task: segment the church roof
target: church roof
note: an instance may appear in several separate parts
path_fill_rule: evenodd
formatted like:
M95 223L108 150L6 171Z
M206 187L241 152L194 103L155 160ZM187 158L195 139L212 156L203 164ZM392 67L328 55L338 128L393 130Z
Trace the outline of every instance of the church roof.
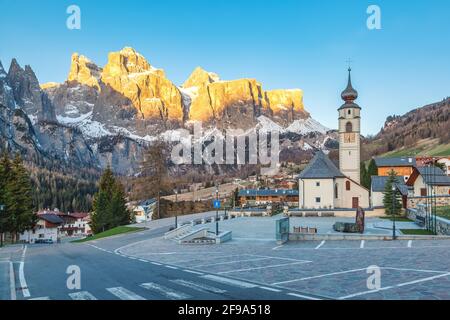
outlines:
M308 165L300 174L297 178L304 179L332 178L339 177L346 177L322 151L318 151L314 157Z

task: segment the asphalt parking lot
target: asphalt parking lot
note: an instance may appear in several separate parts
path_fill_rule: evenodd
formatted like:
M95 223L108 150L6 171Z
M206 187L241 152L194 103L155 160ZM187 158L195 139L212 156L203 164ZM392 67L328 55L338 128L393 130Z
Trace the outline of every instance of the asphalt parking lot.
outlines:
M129 256L148 260L171 266L191 269L195 271L211 273L216 275L260 284L304 294L309 294L325 298L338 299L450 299L450 240L378 241L318 241L290 242L279 247L272 238L259 237L257 232L246 237L238 233L237 239L219 246L213 245L180 245L172 241L159 238L127 245L115 251ZM380 286L375 289L367 285L368 279L372 274L368 268L376 266L380 272ZM242 218L241 223L249 222Z

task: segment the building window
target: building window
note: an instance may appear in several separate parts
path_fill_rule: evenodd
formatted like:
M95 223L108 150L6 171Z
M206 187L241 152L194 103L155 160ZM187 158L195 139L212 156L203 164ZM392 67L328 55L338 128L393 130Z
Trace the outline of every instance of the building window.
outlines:
M353 126L351 122L350 121L346 123L346 132L349 133L353 132Z
M349 191L351 190L351 185L350 181L346 181L346 190Z
M334 189L335 194L335 198L338 199L338 184L335 185L335 191Z
M351 115L351 109L348 110L348 115Z
M316 182L316 187L320 187L320 182Z
M316 199L316 203L320 203L321 202L321 198L320 197L316 197L315 201Z
M420 192L421 194L421 196L427 196L427 189L425 188L421 188Z

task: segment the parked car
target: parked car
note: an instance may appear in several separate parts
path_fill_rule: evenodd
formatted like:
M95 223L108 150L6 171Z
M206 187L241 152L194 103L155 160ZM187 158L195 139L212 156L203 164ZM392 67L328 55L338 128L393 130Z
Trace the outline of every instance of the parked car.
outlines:
M36 244L53 244L53 240L51 239L37 239L33 242Z

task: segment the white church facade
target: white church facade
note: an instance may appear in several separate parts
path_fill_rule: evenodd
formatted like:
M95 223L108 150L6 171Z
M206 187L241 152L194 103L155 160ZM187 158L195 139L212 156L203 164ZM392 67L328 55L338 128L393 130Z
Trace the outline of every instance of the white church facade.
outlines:
M322 151L318 151L306 168L299 174L299 207L302 209L348 209L361 207L367 209L370 205L370 199L369 190L363 187L360 183L360 156L361 152L360 133L361 108L355 102L358 96L357 91L352 87L351 78L351 69L349 69L348 83L347 88L343 91L341 96L345 103L338 109L339 115L339 170L336 166Z

